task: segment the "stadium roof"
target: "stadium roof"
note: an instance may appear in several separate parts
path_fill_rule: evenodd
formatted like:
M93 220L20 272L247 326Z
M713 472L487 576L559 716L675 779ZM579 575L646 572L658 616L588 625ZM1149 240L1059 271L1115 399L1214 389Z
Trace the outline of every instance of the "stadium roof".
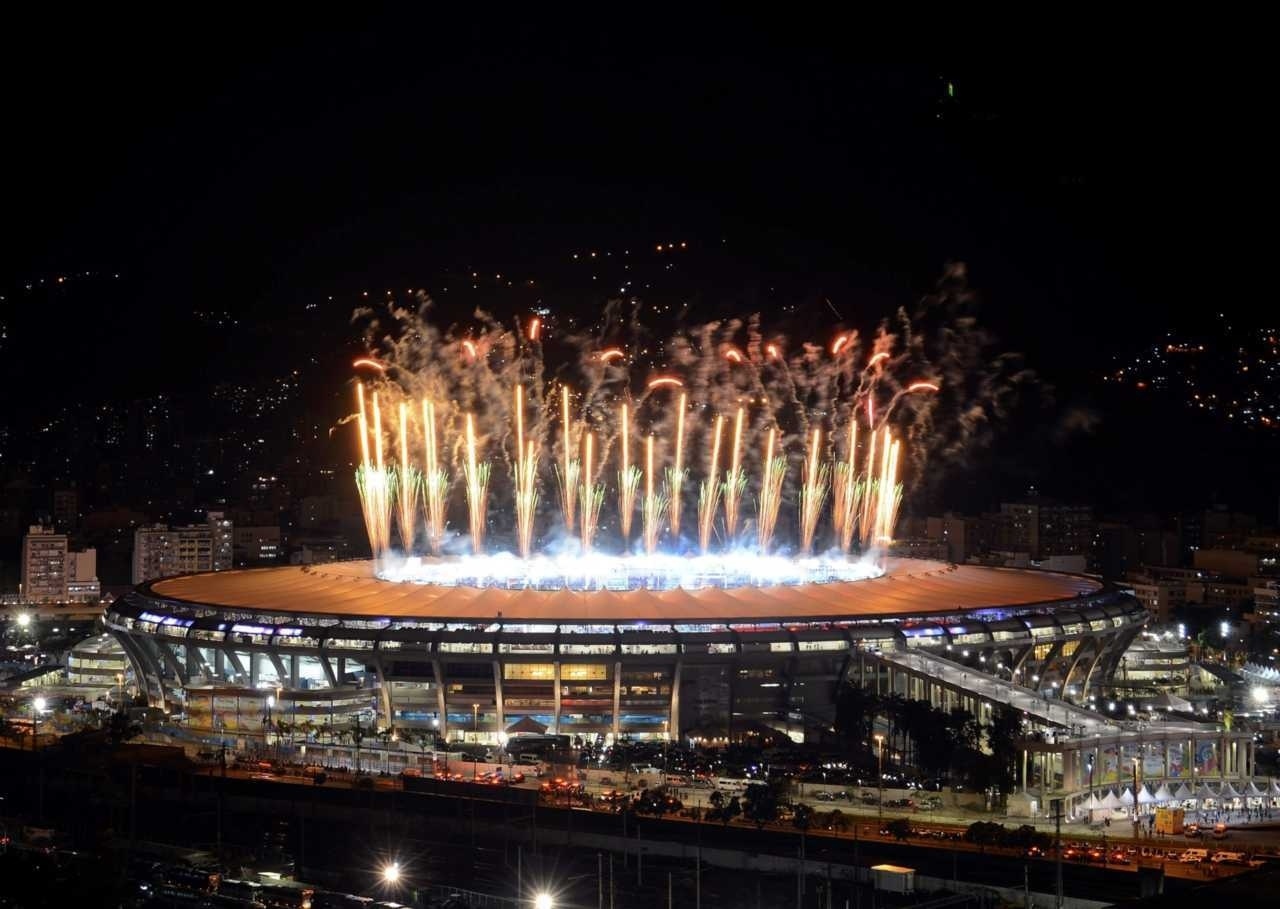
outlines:
M238 570L182 576L151 582L153 596L217 608L346 617L421 618L427 620L491 620L592 623L624 620L691 623L730 621L867 618L950 613L979 608L1022 606L1071 599L1101 591L1102 583L1088 578L1052 572L951 565L937 561L892 559L884 575L874 579L791 586L622 591L589 591L448 587L384 581L373 576L371 561L353 561L325 565Z

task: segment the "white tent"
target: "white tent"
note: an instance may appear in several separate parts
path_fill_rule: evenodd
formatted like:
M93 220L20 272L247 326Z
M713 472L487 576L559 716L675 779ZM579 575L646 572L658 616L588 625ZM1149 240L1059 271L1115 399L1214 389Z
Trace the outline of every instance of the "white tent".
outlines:
M1274 796L1280 796L1280 780L1272 780L1270 787L1270 794Z
M1266 797L1267 793L1266 791L1258 787L1255 781L1251 780L1244 794L1249 797L1254 798Z
M1240 794L1232 785L1230 781L1226 781L1222 785L1220 793L1220 797L1223 799L1239 798Z
M1101 807L1101 803L1096 795L1091 792L1087 804L1087 810L1091 811L1096 810Z
M1175 796L1171 792L1165 783L1161 783L1154 795L1154 801L1158 803L1164 803L1174 800Z
M1114 810L1122 806L1121 800L1117 798L1113 790L1109 790L1101 803L1102 808Z
M1208 799L1217 799L1218 797L1217 793L1212 790L1207 783L1202 782L1194 797L1201 800Z
M1139 787L1137 801L1139 805L1148 805L1153 803L1157 800L1151 793L1148 787L1144 784Z
M1178 801L1186 801L1196 798L1193 792L1184 780L1180 785L1176 792L1174 794L1174 799Z
M1127 807L1134 805L1134 796L1131 790L1127 786L1119 799L1121 805Z

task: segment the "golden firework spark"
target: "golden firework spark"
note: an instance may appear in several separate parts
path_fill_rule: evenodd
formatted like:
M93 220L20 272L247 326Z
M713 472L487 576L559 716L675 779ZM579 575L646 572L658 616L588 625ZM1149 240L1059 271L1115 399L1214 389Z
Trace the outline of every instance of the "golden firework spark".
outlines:
M604 496L604 485L594 483L593 464L594 434L587 431L584 440L584 451L580 500L581 538L582 550L585 555L591 551L598 524L599 515Z
M620 405L621 445L621 461L618 477L618 493L619 527L625 549L629 541L635 507L637 491L642 472L631 464L629 451L630 425L628 404L624 402Z
M775 455L776 429L771 427L769 431L763 459L759 495L757 502L757 532L760 554L768 554L776 526L787 468L786 457Z
M566 529L571 533L575 531L578 486L580 470L580 461L572 456L575 447L570 419L569 390L567 385L561 385L561 412L563 457L561 466L557 467L557 478L559 482L562 514Z
M877 445L877 435L870 414L871 404L868 398L869 427L870 431L870 445L863 471L863 491L862 514L860 526L860 539L863 550L867 549L874 535L876 514L876 506L878 499L878 481L875 476L875 468Z
M356 481L371 551L375 559L381 559L390 547L394 489L394 476L387 472L383 459L381 416L377 393L373 393L372 404L375 459L370 459L368 437L370 430L368 417L365 406L363 384L357 383L359 414L358 425L361 438L361 463L356 472Z
M518 383L515 387L514 407L516 424L517 448L513 472L515 489L514 493L517 548L521 558L529 558L531 554L538 494L536 482L538 465L536 446L532 440L526 443L524 438L523 389Z
M674 465L666 469L666 494L669 501L669 523L671 535L678 545L680 537L682 504L682 492L687 473L684 467L683 457L684 453L685 419L687 393L681 392L678 401L676 417L676 435Z
M856 465L857 425L856 419L850 419L848 445L846 460L836 463L833 487L833 527L842 549L846 554L850 551L858 523L861 503L862 487L857 478Z
M744 408L739 406L736 415L733 441L731 451L731 465L724 482L723 489L726 540L730 546L737 534L740 502L747 485L746 475L741 466L741 452L743 432Z
M698 507L699 533L699 549L704 555L708 552L721 489L718 474L718 466L723 424L723 415L716 415L713 433L713 444L709 461L707 475L700 485Z
M804 466L800 496L800 540L802 553L808 555L812 553L814 536L827 492L829 470L827 464L818 461L821 438L821 429L815 428L812 433L810 446Z
M396 508L400 537L403 551L407 555L412 553L416 530L416 521L419 498L422 486L422 476L419 470L411 465L409 457L408 424L407 404L402 401L399 405L399 429L400 457L396 484Z
M642 535L645 554L652 555L656 552L661 530L661 524L667 505L666 496L662 494L655 494L654 483L655 470L654 461L654 439L651 434L646 440L646 465L645 474L646 488L642 508Z
M464 478L466 487L473 555L483 553L487 507L487 495L490 472L490 463L478 461L473 414L467 413L466 418L466 462L464 466Z
M425 469L423 480L426 532L428 548L433 555L439 555L446 527L447 499L449 480L447 473L440 468L438 454L435 411L434 405L425 398L422 405L425 457Z

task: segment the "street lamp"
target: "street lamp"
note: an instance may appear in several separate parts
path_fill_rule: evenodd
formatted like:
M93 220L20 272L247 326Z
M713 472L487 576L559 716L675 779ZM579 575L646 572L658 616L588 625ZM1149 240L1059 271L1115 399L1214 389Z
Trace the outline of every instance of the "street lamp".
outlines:
M46 709L47 703L45 697L37 696L32 700L32 750L36 750L36 744L38 732L38 724L39 714Z
M546 892L541 892L536 895L534 902L534 909L553 909L553 900L550 894Z
M879 816L882 821L883 817L883 744L884 738L882 734L875 734L874 738L877 744L878 778L878 788L879 796L878 800Z
M473 740L478 743L478 703L473 703ZM473 779L473 783L477 777L477 763L474 759L476 755L472 753Z
M382 877L384 882L389 885L395 885L400 880L401 874L401 870L398 862L391 862L382 868Z
M123 711L123 689L124 673L119 671L116 675L118 694L118 708Z

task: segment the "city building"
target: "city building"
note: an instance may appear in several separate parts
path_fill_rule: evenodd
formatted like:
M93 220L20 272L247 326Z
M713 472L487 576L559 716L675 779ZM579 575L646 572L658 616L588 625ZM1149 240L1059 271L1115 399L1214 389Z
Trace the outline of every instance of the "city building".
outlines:
M234 561L237 566L255 566L274 563L282 561L283 551L280 528L276 526L237 526L233 529L233 541Z
M36 525L30 527L22 542L20 595L27 603L51 603L66 602L68 591L68 536L43 526Z
M101 586L97 573L97 551L93 547L80 551L69 551L67 555L67 591L66 602L92 603L101 599Z
M208 512L205 524L171 527L161 524L138 528L134 535L133 566L132 575L134 584L180 574L225 570L232 567L234 550L233 524L220 512Z

